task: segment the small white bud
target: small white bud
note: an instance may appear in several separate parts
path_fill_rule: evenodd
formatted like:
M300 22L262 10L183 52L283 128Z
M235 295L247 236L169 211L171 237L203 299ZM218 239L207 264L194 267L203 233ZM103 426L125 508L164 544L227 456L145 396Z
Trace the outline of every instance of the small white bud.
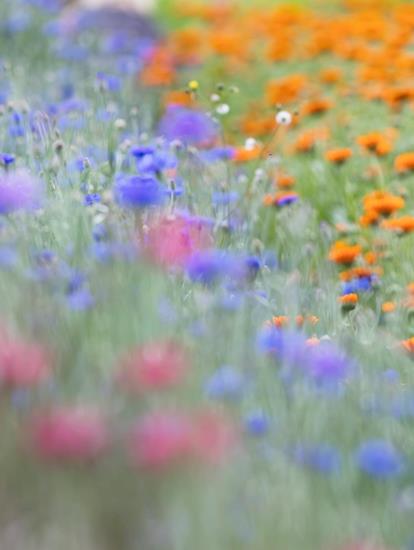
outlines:
M292 116L290 112L281 110L283 111L278 112L275 118L278 125L289 126L292 122Z
M126 128L126 122L124 119L120 118L119 118L115 120L114 124L116 129L118 130L122 130Z
M224 104L220 104L216 109L217 114L221 115L225 115L229 113L230 112L230 108L228 104L222 103Z
M253 150L255 147L257 143L257 141L253 138L248 138L245 140L245 144L244 148L247 150Z

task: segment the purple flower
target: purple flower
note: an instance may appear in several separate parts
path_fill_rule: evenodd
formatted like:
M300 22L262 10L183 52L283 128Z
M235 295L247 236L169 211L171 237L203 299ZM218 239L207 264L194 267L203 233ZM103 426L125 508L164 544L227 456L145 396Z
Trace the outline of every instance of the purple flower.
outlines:
M307 368L308 372L315 381L322 383L339 382L345 379L352 371L352 364L342 351L332 344L323 342L319 345L309 349L308 364Z
M122 175L117 178L115 185L115 195L118 203L123 207L136 208L143 208L162 204L166 197L165 191L156 179L150 176L130 176Z
M358 448L355 454L355 459L358 466L363 472L374 478L381 479L388 479L397 476L402 472L403 466L403 460L401 456L394 446L388 442L383 440L370 440L361 444Z
M199 146L209 144L214 141L217 136L217 127L213 120L204 113L196 110L189 109L179 106L170 106L160 122L159 129L159 133L169 141L178 140L188 145L194 145Z
M0 214L8 214L20 210L33 210L39 207L41 202L42 193L41 184L26 171L20 170L21 171L11 172L0 176Z

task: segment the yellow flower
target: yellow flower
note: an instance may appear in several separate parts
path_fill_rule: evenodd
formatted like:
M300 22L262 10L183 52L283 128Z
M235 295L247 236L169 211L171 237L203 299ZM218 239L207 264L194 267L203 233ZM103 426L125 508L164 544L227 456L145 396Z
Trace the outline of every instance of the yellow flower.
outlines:
M191 91L195 91L198 90L199 86L199 82L196 80L192 80L188 83L188 87Z

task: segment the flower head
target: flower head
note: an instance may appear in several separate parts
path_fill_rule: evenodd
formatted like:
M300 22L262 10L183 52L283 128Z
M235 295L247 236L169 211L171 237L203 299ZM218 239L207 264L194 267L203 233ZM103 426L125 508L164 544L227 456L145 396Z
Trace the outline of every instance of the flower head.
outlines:
M11 388L28 387L36 385L42 382L47 378L51 371L50 358L48 353L42 345L13 337L4 332L0 336L0 386Z
M151 176L130 176L122 175L117 178L115 185L115 195L118 202L121 206L129 208L142 208L159 205L163 203L166 197L165 191L157 180Z
M217 138L217 128L212 119L203 112L179 106L170 106L161 120L159 127L159 134L164 137L169 141L178 140L188 145L201 146L211 144Z
M331 445L327 444L320 444L318 445L297 445L293 451L293 460L299 464L307 467L310 469L325 475L331 475L337 472L340 468L341 458L337 449Z
M88 462L97 458L107 446L109 440L106 425L100 414L95 409L72 407L53 409L47 412L39 414L33 418L30 427L30 436L31 446L36 454L41 458L45 460L73 462Z
M355 457L358 467L365 473L373 478L382 479L388 479L399 475L403 469L403 460L401 456L394 446L388 442L383 440L370 440L361 444L356 451Z
M150 225L149 230L146 236L145 251L149 259L162 266L181 267L188 261L190 257L198 251L209 248L212 244L212 238L209 224L201 218L178 215L173 217L163 217L153 221Z
M137 420L130 433L128 444L130 458L135 465L145 468L156 470L164 469L169 466L176 463L187 459L190 453L191 446L192 428L191 420L185 415L177 413L161 412L156 413L151 413Z
M186 350L176 342L172 341L161 341L148 343L131 350L121 360L119 374L119 383L129 391L144 391L150 389L159 389L168 388L178 384L183 378L189 367L189 361Z
M0 214L9 214L16 211L21 210L31 211L39 207L41 203L42 193L41 185L34 177L24 170L20 170L15 172L9 172L0 176Z

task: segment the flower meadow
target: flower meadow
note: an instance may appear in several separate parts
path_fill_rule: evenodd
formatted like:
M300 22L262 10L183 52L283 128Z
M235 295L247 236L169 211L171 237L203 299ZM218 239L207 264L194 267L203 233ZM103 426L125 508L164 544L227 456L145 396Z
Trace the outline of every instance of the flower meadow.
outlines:
M385 0L349 0L301 4L177 1L162 4L153 19L104 9L91 11L62 8L60 0L3 0L0 5L0 415L0 547L9 550L188 550L267 549L288 550L412 550L414 546L414 62L414 5Z

